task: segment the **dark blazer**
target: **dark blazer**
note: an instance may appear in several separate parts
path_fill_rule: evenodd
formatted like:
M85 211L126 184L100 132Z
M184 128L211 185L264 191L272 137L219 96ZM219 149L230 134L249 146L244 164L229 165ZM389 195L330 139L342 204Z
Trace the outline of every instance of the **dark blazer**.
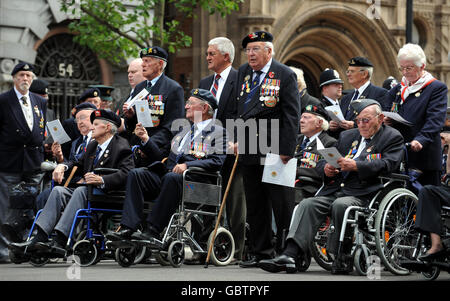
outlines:
M102 176L104 181L105 186L104 191L113 190L120 190L125 188L126 180L129 171L134 168L134 162L130 146L127 140L117 135L114 135L103 155L99 159L96 165L93 165L98 144L96 140L91 140L84 155L77 161L70 161L66 163L70 170L74 166L78 166L78 169L74 176L82 176L86 173L92 171L96 168L115 168L119 170L111 174Z
M255 140L255 133L249 131L248 127L237 125L238 137L245 137L245 151L241 142L239 145L239 150L240 154L239 158L242 163L251 165L260 164L260 158L266 155L267 151L259 147L265 145L270 146L275 144L273 140L278 139L279 149L275 152L281 155L293 156L295 150L300 116L299 107L299 92L297 86L297 81L295 73L289 68L273 59L270 67L264 79L279 80L279 86L278 95L275 102L267 103L260 98L264 89L263 84L259 87L244 110L244 104L247 99L247 92L245 88L245 84L248 80L252 81L252 70L247 62L238 69L237 93L238 113L237 118L246 121L250 119L256 121L257 130ZM279 125L274 137L272 137L271 127L273 122L278 122ZM256 141L256 155L251 149Z
M386 89L376 86L370 83L363 92L358 98L361 99L373 99L378 101L381 105L385 102L385 98L388 91ZM341 98L340 104L341 110L344 116L346 116L346 112L350 109L352 111L350 116L349 121L353 121L356 115L353 109L350 105L351 100L353 97L354 93L348 93Z
M40 163L44 160L44 150L43 145L45 129L46 100L40 96L31 92L29 93L30 97L30 103L33 114L33 127L31 132L24 116L19 100L16 95L14 89L12 89L0 95L0 172L18 172L16 173L40 170Z
M410 95L406 98L404 103L400 106L401 96L400 98L401 85L399 84L390 90L386 98L383 108L386 111L390 111L394 104L398 104L398 113L405 119L413 124L412 126L407 126L397 123L393 126L401 132L406 142L417 140L423 145L423 149L418 152L408 151L408 160L411 168L416 168L422 170L440 170L442 161L442 152L440 138L440 132L445 122L447 106L447 86L442 82L435 80L418 92Z
M396 129L383 125L374 136L370 142L356 159L358 172L349 172L345 177L342 172L333 178L326 177L323 171L326 161L323 159L319 161L316 168L323 178L325 183L324 187L319 191L318 195L329 195L340 190L346 195L351 196L360 196L369 194L382 188L382 184L378 177L383 174L389 174L397 170L403 158L403 139L400 133ZM361 136L357 128L343 131L338 140L336 147L342 156L346 156L356 142L358 147L361 142ZM377 159L368 159L369 155L380 155L381 157Z
M223 127L226 127L226 119L235 119L237 109L235 99L232 97L235 93L237 77L238 71L232 67L223 88L219 101L219 105L217 113L216 118L221 121ZM199 84L199 88L209 90L213 84L214 79L215 75L211 75L202 79Z
M320 100L313 96L312 96L308 93L306 88L301 91L300 92L300 105L301 109L300 114L302 113L307 105L317 105L321 103Z
M154 142L161 148L162 148L166 156L169 154L170 142L173 136L171 127L174 120L186 117L185 116L185 111L184 92L182 87L177 82L162 74L150 91L151 95L162 95L162 101L164 104L164 111L162 115L159 115L159 123L157 126L146 129L150 138ZM126 128L129 133L133 132L137 123L137 118L135 114L132 118L125 118ZM134 90L132 96L133 97L142 91L147 85L147 81L145 80L137 85ZM136 137L131 139L131 144L136 144L140 143L139 139Z
M321 158L321 156L317 150L317 140L312 141L304 150L299 150L304 138L304 134L300 134L298 137L298 143L295 151L294 158L297 158L297 165L296 178L303 177L307 177L312 178L315 182L305 182L303 183L301 179L296 186L300 187L311 193L315 193L322 184L322 178L315 168L314 164L305 164L301 162L301 159L307 159L312 154L318 155L316 160L311 158L308 160L312 160L317 163ZM328 135L326 132L322 131L318 136L322 143L326 148L334 146L336 143L336 139Z

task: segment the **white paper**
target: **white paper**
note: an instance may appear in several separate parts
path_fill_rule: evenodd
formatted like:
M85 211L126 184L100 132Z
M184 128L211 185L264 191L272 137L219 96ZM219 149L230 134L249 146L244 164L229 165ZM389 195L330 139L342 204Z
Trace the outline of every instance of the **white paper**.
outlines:
M290 159L287 164L283 164L281 160L279 155L268 153L266 156L264 169L263 173L262 182L274 184L291 187L295 187L295 180L297 163L297 159L295 158Z
M135 97L125 103L129 105L128 106L129 108L133 106L134 105L136 101L141 101L145 99L149 93L147 89L145 88L141 90Z
M393 119L395 121L411 126L412 124L412 123L406 120L397 113L393 112L384 111L382 112L384 116Z
M339 105L333 105L325 107L326 110L331 119L338 122L340 121L344 121L345 119L343 114Z
M316 139L316 143L317 147L316 145L317 150L319 150L324 149L324 145L323 144L317 135Z
M338 168L340 167L338 163L337 162L338 159L342 157L342 156L336 148L337 147L330 147L332 148L328 148L318 149L318 151L324 158L329 164L336 168Z
M140 100L135 102L135 109L137 117L137 121L141 123L142 123L143 127L153 127L152 117L151 114L148 103L146 99L142 100Z
M54 142L61 144L71 141L70 137L67 134L62 126L62 125L59 119L55 119L57 120L50 121L47 123L47 127L51 136L52 137Z

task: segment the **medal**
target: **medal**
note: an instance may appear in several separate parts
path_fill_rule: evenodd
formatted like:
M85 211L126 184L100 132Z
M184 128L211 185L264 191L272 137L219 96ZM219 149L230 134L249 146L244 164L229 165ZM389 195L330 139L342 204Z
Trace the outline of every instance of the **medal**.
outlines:
M418 92L414 95L417 97L419 97L421 94L422 93Z

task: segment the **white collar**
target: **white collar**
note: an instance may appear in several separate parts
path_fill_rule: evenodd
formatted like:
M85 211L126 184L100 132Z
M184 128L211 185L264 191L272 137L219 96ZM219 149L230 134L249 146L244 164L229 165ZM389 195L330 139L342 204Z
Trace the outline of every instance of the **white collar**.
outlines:
M15 92L18 99L19 100L23 97L21 96L26 96L28 100L29 99L30 99L29 95L29 91L28 90L26 94L22 94L17 90L15 86L13 87Z
M231 65L229 66L222 71L219 75L220 75L220 80L222 80L222 78L225 82L231 70L232 66ZM215 79L215 76L219 73L215 73L214 77Z
M371 83L372 82L368 81L367 82L362 85L362 86L357 89L359 93L358 99L361 96L364 91Z

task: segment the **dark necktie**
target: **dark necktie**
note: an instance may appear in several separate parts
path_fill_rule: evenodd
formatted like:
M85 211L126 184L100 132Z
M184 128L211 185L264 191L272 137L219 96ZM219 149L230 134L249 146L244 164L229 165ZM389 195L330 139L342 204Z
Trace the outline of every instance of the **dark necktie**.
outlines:
M85 136L84 137L84 138L82 142L79 147L77 154L75 156L76 159L78 160L82 155L85 151L86 150L87 138L89 137Z
M300 150L301 150L305 149L310 140L308 139L310 138L306 137L305 138L300 146Z
M27 96L26 98L26 96L22 96L21 98L23 105L28 106Z
M214 83L211 89L211 93L215 96L216 96L219 86L218 85L219 79L221 78L220 74L217 74L215 77Z
M176 165L180 159L184 154L186 146L184 145L189 144L193 141L195 133L195 130L196 128L194 123L191 128L190 135L190 137L189 142L187 138L184 142L184 143L176 157L175 161Z
M152 87L152 85L151 81L147 81L147 83L146 88L148 92L150 92Z
M365 137L366 148L370 143L371 141L371 138L366 139Z
M100 153L102 149L101 148L99 145L97 148L95 157L93 163L94 167L96 165L100 157Z
M262 73L262 71L255 71L256 75L254 79L252 81L250 87L250 91L247 96L247 98L244 104L244 112L246 111L246 107L247 105L251 100L255 92L259 86L260 76Z
M356 89L355 92L352 98L352 99L349 104L345 115L345 119L348 120L350 119L352 112L353 111L351 107L351 103L355 100L358 99L359 93L358 89L357 91Z

